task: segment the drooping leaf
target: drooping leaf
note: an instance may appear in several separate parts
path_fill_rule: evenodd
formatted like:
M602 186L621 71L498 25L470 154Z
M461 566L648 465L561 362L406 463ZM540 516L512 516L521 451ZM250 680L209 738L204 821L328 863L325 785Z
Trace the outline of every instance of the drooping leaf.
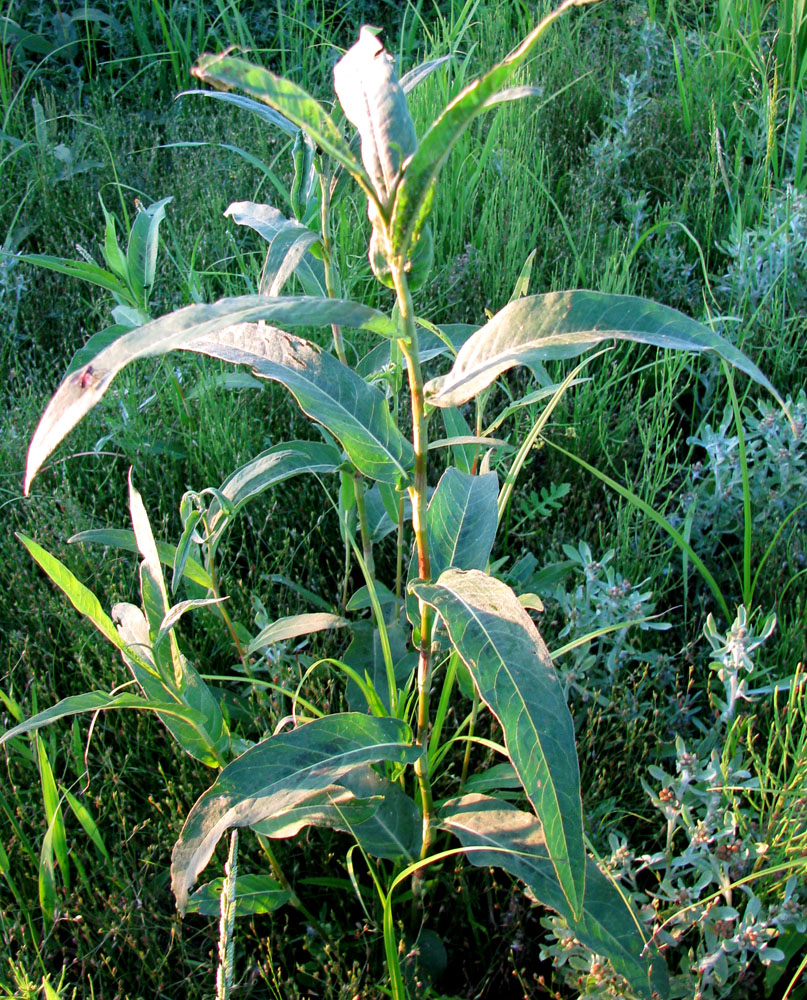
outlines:
M524 297L508 304L462 346L448 375L431 381L426 387L428 403L438 407L459 406L473 398L505 371L517 365L574 357L604 341L625 340L648 344L662 348L714 354L741 370L767 389L782 403L780 396L761 371L740 351L706 326L669 307L637 297L586 291L569 291Z
M548 849L559 882L574 914L581 913L585 883L585 859L579 772L572 719L548 651L531 618L507 585L477 570L465 571L452 569L444 572L435 584L415 583L412 591L441 614L453 644L471 672L481 699L486 703L502 725L507 751L528 797L544 827Z
M543 33L556 18L570 7L583 5L594 0L564 0L555 10L548 14L524 40L504 60L464 89L444 110L422 138L420 144L406 165L396 190L392 212L392 242L396 252L403 253L408 247L413 236L423 225L428 212L434 184L454 144L477 116L485 110L492 98L504 88L512 75L534 52Z
M167 701L159 702L150 702L144 698L127 692L113 695L100 691L94 691L66 698L50 708L38 713L0 734L0 745L7 741L38 729L64 718L84 713L115 709L133 709L150 711L169 712L176 710L176 706ZM202 722L201 715L194 715L195 721Z
M337 438L358 470L369 478L392 484L406 480L414 462L412 446L398 429L390 414L385 397L376 387L367 383L331 355L302 340L257 324L245 323L222 331L213 339L195 342L186 348L227 361L251 365L255 374L279 382L291 391L303 411L322 425ZM330 302L336 300L308 300Z
M392 422L383 394L313 345L255 321L272 320L289 326L342 324L387 333L392 322L380 312L358 304L334 299L249 296L222 300L212 305L190 305L122 336L100 352L87 367L66 377L50 402L36 430L29 449L25 490L46 457L87 412L101 399L119 370L138 358L161 355L175 349L193 350L236 363L251 364L260 374L285 383L309 415L330 427L362 471L373 478L387 478L393 482L413 464L411 448ZM375 477L372 468L383 474Z
M594 952L608 958L616 971L628 981L633 990L646 999L668 997L669 985L666 966L654 945L646 943L639 929L638 918L620 892L591 859L586 859L586 889L581 913L576 917L559 885L540 823L534 817L505 802L479 794L471 794L446 802L440 810L441 826L457 836L465 848L472 848L467 855L472 864L484 867L499 866L525 882L538 901L555 910L566 920L575 937Z
M485 570L495 538L497 523L498 477L492 472L482 476L474 476L450 467L442 474L427 509L428 550L430 555L432 579L437 579L448 568ZM412 623L416 625L419 621L416 597L409 593L407 600L407 612ZM414 554L409 567L409 581L417 578L417 558Z
M193 75L207 83L228 89L237 88L273 108L294 124L306 131L319 148L331 156L352 175L368 194L373 195L373 188L361 164L356 158L336 125L321 105L301 87L239 57L224 55L204 55L192 71Z
M67 539L69 543L99 544L135 553L139 552L133 531L129 529L104 528L102 529L90 529L76 534ZM183 575L206 589L211 589L213 585L211 578L198 561L189 556L184 564ZM175 547L165 542L157 541L156 545L160 561L163 565L172 567L175 561L176 551Z
M339 628L349 624L348 620L340 616L323 613L305 613L282 618L273 622L265 628L250 642L247 651L250 655L261 650L274 643L280 642L332 628Z
M189 90L181 92L177 95L177 99L189 96L200 96L220 100L249 111L255 114L267 123L279 128L292 138L296 136L299 130L298 126L293 123L272 108L244 96L220 91Z
M272 876L265 874L239 874L236 879L234 898L236 917L274 912L290 900L290 894ZM186 913L198 913L205 916L218 917L220 913L220 897L224 880L219 877L201 886L188 898Z
M73 277L79 278L113 293L128 301L132 299L126 285L112 272L86 261L80 261L39 254L18 254L16 259Z
M406 95L427 78L441 66L450 61L451 56L444 56L435 59L426 61L414 67L406 73L400 79L400 86Z
M217 492L231 502L230 514L234 513L249 500L266 489L296 475L304 473L322 474L335 472L342 461L342 456L336 448L326 442L308 441L293 441L279 444L260 454L227 477ZM211 529L215 527L222 511L218 498L214 496L210 503L209 514Z
M403 91L395 71L394 60L385 50L380 40L366 26L361 29L359 39L334 66L334 87L345 115L356 128L361 138L361 157L382 208L386 209L404 160L415 151L417 143L414 126Z
M225 768L211 787L198 800L188 816L172 855L172 884L180 912L184 911L188 893L198 874L206 865L222 835L233 826L248 826L302 803L334 783L358 765L386 760L412 763L422 750L411 745L412 735L408 726L399 720L347 713L328 716L287 732L271 737L252 747Z

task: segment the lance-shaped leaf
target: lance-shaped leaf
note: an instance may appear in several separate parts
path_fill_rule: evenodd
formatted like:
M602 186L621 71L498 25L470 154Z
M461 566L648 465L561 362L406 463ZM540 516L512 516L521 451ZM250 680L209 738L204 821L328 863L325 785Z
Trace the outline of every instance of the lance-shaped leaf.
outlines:
M332 785L356 766L380 761L413 762L421 752L421 748L411 745L412 735L408 726L399 720L348 713L328 716L288 732L271 737L252 747L225 768L211 787L197 801L187 818L172 855L172 883L179 910L184 911L188 893L200 871L205 867L222 835L230 828L248 826L298 805Z
M261 650L274 643L281 642L294 638L333 628L340 628L349 624L348 620L339 615L321 613L307 613L281 618L273 622L261 631L250 643L247 651L250 655Z
M417 583L411 587L415 594L441 614L453 644L469 669L480 696L501 723L509 757L544 828L548 850L560 884L574 914L580 915L584 897L585 859L579 773L572 721L560 683L543 640L513 591L503 583L476 570L466 571L451 569L442 574L435 584Z
M321 239L320 235L296 220L289 219L276 209L268 205L249 202L237 202L230 205L224 214L232 218L239 225L247 226L260 234L270 245L261 279L261 294L277 296L292 273L296 273L308 295L313 293L309 289L315 289L314 295L327 296L324 268L321 261L305 252Z
M427 520L432 573L435 579L448 568L473 569L484 569L487 564L495 537L497 516L498 478L493 472L480 476L469 475L449 467L440 479L428 507Z
M426 387L428 403L440 407L458 406L473 398L505 371L517 365L574 357L604 341L623 340L644 343L667 349L712 353L744 372L771 392L781 404L781 398L766 377L743 353L708 327L671 308L642 298L587 291L568 291L525 297L510 303L466 341L458 353L451 371L445 376L431 381Z
M522 880L539 902L557 911L567 922L575 937L594 952L608 958L617 973L624 977L637 994L645 998L666 997L670 991L666 965L654 945L646 943L640 931L637 917L622 894L591 859L586 859L586 890L581 914L574 914L558 884L540 823L532 816L502 801L479 794L470 794L445 803L440 812L441 827L457 835L464 848L472 848L467 855L470 862L481 867L499 866Z
M448 568L485 570L495 538L498 520L497 506L498 490L498 479L495 473L477 476L464 473L455 468L448 468L442 476L429 503L427 513L428 549L430 557L432 578L436 579ZM414 625L419 622L417 601L410 593L407 597L407 614ZM417 558L415 554L410 562L409 581L417 578Z
M307 473L321 474L335 472L343 460L339 450L329 443L313 441L293 441L279 444L255 457L230 475L221 486L211 501L209 511L210 525L213 530L223 513L219 497L223 497L230 501L228 512L231 516L249 500L266 489L296 475Z
M286 383L308 414L331 429L351 455L351 446L357 453L357 467L382 468L391 462L397 468L386 473L392 483L413 464L412 450L390 418L383 395L334 359L307 342L255 322L262 319L292 326L337 324L387 332L392 322L380 312L359 304L336 299L248 296L222 299L211 305L192 305L176 311L120 337L99 352L90 364L66 377L46 409L29 447L25 486L26 493L37 470L60 441L101 399L119 371L134 360L163 354L175 349L187 349L258 368L261 375Z
M398 254L406 251L414 234L418 232L425 222L435 181L453 146L475 117L484 111L499 92L503 90L513 74L534 52L543 33L556 18L570 7L583 5L595 0L564 0L557 9L547 15L514 51L487 73L470 84L448 105L432 125L407 163L396 189L392 211L392 244Z
M126 529L105 528L101 529L91 529L75 534L68 539L68 543L99 544L135 553L139 552L133 530ZM187 557L183 575L206 589L213 589L213 581L205 569L193 557ZM173 567L176 556L176 547L166 542L156 541L159 560L163 565Z
M128 277L138 303L142 302L155 280L159 225L165 216L165 208L174 198L170 196L146 208L138 205L138 210L131 231L127 248L127 259Z
M406 477L414 462L412 446L403 436L392 419L385 398L380 390L364 381L330 354L307 342L261 324L244 323L219 332L214 339L195 341L186 348L234 363L251 365L255 374L281 383L291 392L305 413L321 424L337 438L358 470L368 477L391 485ZM339 300L307 300L327 302Z
M345 114L360 134L362 160L382 207L386 210L404 159L413 153L417 144L414 126L403 90L396 74L393 58L386 52L382 43L367 27L362 27L358 40L334 67L334 87Z
M114 695L101 691L92 691L77 695L67 697L48 709L42 711L0 734L0 745L14 738L39 729L61 719L83 713L119 709L131 709L152 711L192 717L195 722L202 723L202 716L198 713L191 713L183 706L178 706L168 701L154 702L137 695L126 692Z
M239 57L224 55L204 55L192 71L193 75L211 85L226 89L237 88L273 108L307 133L319 148L331 156L353 176L371 198L375 197L372 185L360 162L356 158L336 125L322 106L306 91L291 81L280 77Z
M278 113L271 108L263 105L249 98L227 92L198 90L181 91L176 97L177 99L189 96L200 96L220 100L249 111L261 118L264 122L279 128L294 139L300 129L284 116Z

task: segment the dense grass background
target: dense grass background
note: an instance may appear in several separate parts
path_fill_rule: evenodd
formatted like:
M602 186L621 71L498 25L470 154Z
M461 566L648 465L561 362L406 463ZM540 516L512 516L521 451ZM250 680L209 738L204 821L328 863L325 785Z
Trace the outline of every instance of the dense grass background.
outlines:
M526 256L534 249L533 291L578 287L647 295L718 325L795 401L807 367L806 23L795 2L768 5L754 0L607 0L562 20L526 75L544 89L535 105L506 106L476 123L454 150L434 203L435 267L416 304L431 320L479 322L506 302ZM99 196L125 231L135 206L169 196L152 312L252 290L263 261L257 241L222 217L230 201L278 199L270 177L289 178L288 143L246 114L193 95L176 100L199 53L236 44L327 100L332 65L363 23L381 25L404 70L426 57L452 54L452 62L414 92L411 109L421 132L462 84L506 53L534 22L536 5L520 2L294 2L110 0L73 11L46 0L7 0L0 23L0 242L5 249L77 257L77 245L99 259L104 226ZM13 535L22 530L54 553L108 605L136 596L135 557L66 543L77 530L127 524L125 477L130 465L160 537L177 539L181 493L212 485L267 444L308 433L280 389L222 391L211 363L173 359L135 366L58 451L25 500L20 488L27 442L72 353L110 318L104 292L0 256L0 479L3 661L0 665L0 721L4 726L69 694L123 683L123 665L38 573ZM0 989L10 996L38 996L43 975L66 997L201 997L213 994L216 928L209 918L177 919L168 883L170 848L192 803L208 782L204 768L174 751L155 720L121 712L97 719L88 748L86 723L63 724L3 748L0 818ZM589 367L590 382L566 396L549 435L685 529L733 607L744 599L743 560L760 572L750 609L776 610L779 628L766 646L756 687L790 679L805 655L806 533L807 458L802 440L772 440L745 381L736 379L752 453L750 546L737 513L743 502L733 424L720 429L729 400L724 374L710 361L673 360L635 349L612 352ZM587 542L597 560L610 548L621 579L642 583L672 629L640 632L605 698L601 671L577 662L584 697L573 696L591 838L606 853L609 833L630 833L637 853L656 849L664 833L640 783L647 767L674 756L674 736L699 737L711 726L709 657L700 636L714 597L651 520L564 455L547 447L536 453L498 556L512 563L532 553L539 568L564 561L563 546ZM247 920L236 936L236 963L242 996L381 997L379 935L356 904L346 879L342 838L311 833L283 847L287 868L332 938L326 944L295 911ZM310 484L255 503L230 536L220 569L237 616L251 621L256 597L272 616L304 609L294 592L270 582L279 573L330 599L343 566L337 525ZM492 879L470 900L459 871L434 884L441 931L467 958L449 989L463 997L503 996L504 975L516 995L540 995L536 977L552 978L549 961L539 959L541 917L508 885ZM749 709L722 749L758 755L762 793L744 801L750 820L778 832L769 862L795 866L807 836L790 790L807 774L804 740L792 733L774 760L761 749L782 724L768 694ZM43 800L45 756L59 786L79 797L98 828L97 844L65 807L72 878L57 877L55 921L44 923L39 907L40 847L48 825ZM388 305L369 275L365 210L357 197L337 222L347 295ZM551 647L575 614L595 627L601 609L574 595L578 579L568 567L547 584L544 630ZM231 667L227 637L214 616L196 618L183 635L197 662L214 674ZM570 487L565 503L541 505L540 489ZM324 877L348 888L317 909ZM249 707L270 726L278 705L254 699ZM770 876L759 892L782 895L784 877ZM762 996L761 966L748 977L749 996ZM525 413L512 435L519 441L534 414ZM337 704L341 693L323 684L319 696Z

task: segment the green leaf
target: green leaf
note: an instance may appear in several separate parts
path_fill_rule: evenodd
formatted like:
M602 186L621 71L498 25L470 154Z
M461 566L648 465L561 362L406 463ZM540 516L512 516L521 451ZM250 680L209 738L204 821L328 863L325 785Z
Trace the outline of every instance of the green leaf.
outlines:
M126 529L105 528L103 529L91 529L75 534L69 539L69 543L99 544L135 553L139 552L133 531ZM188 556L183 571L184 576L206 589L212 589L212 580L199 562ZM157 541L156 545L160 561L164 566L173 567L176 556L176 549L168 543Z
M61 719L83 713L115 709L129 709L146 710L165 713L178 711L176 705L169 702L151 702L139 696L128 693L113 695L100 691L92 691L80 695L67 697L50 708L38 713L1 734L0 745L14 738L36 730ZM201 723L201 715L193 716Z
M343 778L341 783L348 787L359 800L374 797L376 804L370 816L363 820L359 817L347 828L366 853L373 857L397 860L403 857L408 861L414 861L419 854L422 834L422 817L414 801L398 785L378 775L370 768L360 768Z
M138 304L144 304L155 279L159 224L165 216L165 206L172 201L174 197L170 196L147 207L137 203L138 210L131 230L127 248L127 262L129 280Z
M259 651L274 643L281 642L327 629L344 627L349 624L348 620L338 615L322 613L305 613L282 618L273 622L265 628L250 642L247 651L250 655Z
M439 481L427 509L428 548L430 557L432 578L436 579L448 568L483 570L487 567L497 528L498 477L492 472L479 477L449 467ZM420 624L416 599L409 593L407 601L407 611L412 624ZM417 557L414 553L409 568L409 581L417 578Z
M498 478L494 472L479 476L469 475L449 467L440 479L428 507L427 517L430 555L433 577L437 578L444 570L451 568L468 569L484 569L487 564L495 537L497 521Z
M321 240L320 235L298 221L286 218L276 209L270 206L248 202L237 202L230 205L224 214L233 218L236 224L252 228L271 244L261 276L260 293L277 297L292 274L304 268L306 275L298 274L304 286L313 282L318 286L323 297L327 295L324 273L321 263L305 251Z
M579 915L584 900L585 864L580 780L573 725L562 688L542 638L513 591L503 583L476 570L466 571L451 569L442 574L435 584L415 583L411 588L416 595L441 613L453 644L471 672L480 696L501 723L509 757L546 832L547 845L558 880L574 913Z
M539 902L555 910L565 919L577 939L594 952L608 958L616 971L628 981L633 989L643 998L668 997L669 983L665 964L654 945L646 943L640 931L637 917L620 891L599 869L594 861L586 859L586 890L581 913L575 916L558 884L541 825L533 816L494 798L474 794L447 801L440 810L441 827L459 837L471 864L483 867L498 866L516 876L526 884Z
M342 777L339 782L307 800L302 805L252 825L253 832L273 838L287 838L296 836L306 826L326 827L353 835L364 851L373 857L394 860L403 857L411 861L417 856L422 830L421 815L413 800L402 791L399 785L381 777L368 766L357 768Z
M234 472L223 482L218 492L232 504L230 511L231 516L249 500L266 489L296 475L307 473L321 474L335 472L342 463L342 455L334 446L326 442L306 441L293 441L279 444L260 454ZM218 499L214 496L210 503L209 512L211 528L215 527L223 512Z
M359 39L334 66L334 87L346 117L356 127L361 139L361 157L382 208L387 208L404 160L415 151L417 143L414 126L403 90L398 80L393 59L385 50L379 39L366 26L361 29Z
M637 297L586 291L569 291L524 297L508 304L462 346L448 375L431 381L425 388L429 405L440 407L459 406L473 398L505 371L517 365L574 357L604 341L624 340L648 344L667 349L712 353L744 372L767 389L783 405L781 398L762 372L740 351L706 326L669 307Z
M191 73L205 82L220 88L237 88L273 108L294 124L306 131L319 148L330 155L351 174L369 195L373 195L372 186L363 168L350 149L341 132L322 106L306 91L292 82L237 57L224 55L204 55Z
M120 650L128 652L137 657L136 651L127 650L125 644L119 635L112 620L103 610L96 596L79 581L66 566L31 539L18 532L17 536L38 564L50 578L66 595L78 612L88 618L101 634Z
M68 432L99 402L120 370L138 358L158 356L176 349L187 349L236 363L251 364L259 375L285 383L309 415L333 430L360 470L371 477L393 482L408 471L414 460L411 448L393 423L383 395L329 355L310 344L255 321L268 319L289 326L338 324L389 334L392 320L377 311L355 303L335 299L248 296L221 300L212 305L190 305L122 336L100 352L86 369L67 376L50 402L38 426L29 449L25 490L45 459Z
M411 763L421 754L421 748L411 745L412 735L408 726L399 720L375 718L359 714L335 714L269 738L252 747L225 768L211 787L198 800L188 816L172 855L172 885L180 912L184 912L189 889L210 858L221 836L230 828L248 826L298 805L330 786L355 767L384 760Z
M274 912L290 900L290 893L282 888L274 878L265 874L239 874L236 879L234 897L236 917ZM203 885L189 897L186 913L198 913L205 916L218 917L220 913L220 897L224 878L217 878Z
M512 75L533 53L544 31L562 13L571 6L580 6L595 0L564 0L559 7L547 15L514 51L487 73L474 81L452 100L432 125L405 166L401 179L396 189L392 212L392 242L396 253L404 253L427 218L435 182L453 146L474 119L488 107L491 100L504 88Z
M43 741L38 734L34 738L37 754L37 760L46 818L48 822L48 831L51 835L51 842L54 856L60 870L65 887L69 890L70 884L70 872L67 841L60 797Z
M352 624L353 639L341 658L343 662L354 669L361 678L367 678L387 712L390 712L390 692L382 640L378 627L369 621L361 620ZM402 682L408 677L414 662L407 646L406 639L400 622L391 621L386 625L396 682ZM356 711L367 711L367 702L359 688L352 680L348 680L345 693L349 707Z
M110 860L110 856L96 823L89 810L80 800L67 789L61 788L71 810L94 845L100 856L106 860Z
M47 269L86 281L113 293L119 296L126 301L134 305L130 291L113 273L94 264L84 261L78 261L39 254L17 254L16 259Z
M258 102L246 97L226 92L197 90L188 90L178 94L176 99L188 96L200 96L220 100L226 102L253 113L269 124L279 128L292 138L297 135L299 128L282 115Z
M101 205L105 220L104 254L108 267L118 278L125 282L127 281L128 269L127 263L117 239L115 219L107 210L105 205L99 194Z
M155 709L160 720L186 753L210 767L222 767L229 745L229 734L223 718L219 702L195 669L176 648L171 659L171 671L158 661L159 650L153 650L149 623L141 610L133 604L119 603L113 607L112 612L122 639L126 645L122 650L123 659L149 702L162 703L174 701L174 710L167 714L162 708ZM138 660L134 659L130 652L137 648ZM154 628L155 638L160 633Z

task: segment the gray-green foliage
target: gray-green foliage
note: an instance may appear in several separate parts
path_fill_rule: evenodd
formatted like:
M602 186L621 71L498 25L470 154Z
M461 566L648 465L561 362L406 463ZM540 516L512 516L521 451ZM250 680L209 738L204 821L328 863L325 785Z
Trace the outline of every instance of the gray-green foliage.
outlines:
M456 95L418 142L392 59L367 29L335 70L336 95L358 134L347 140L343 122L299 86L233 55L202 58L196 73L203 81L241 89L282 117L286 132L308 136L294 147L293 219L238 202L230 213L268 239L267 260L259 293L189 306L129 329L69 372L47 408L30 447L26 485L66 434L99 402L120 370L138 359L180 350L250 367L256 377L285 385L325 439L325 457L293 441L247 463L216 487L190 493L182 504L183 536L168 554L155 543L139 493L130 485L130 507L140 567L141 607L118 603L111 618L67 569L30 541L26 545L42 567L119 650L148 706L185 751L220 772L191 810L173 852L172 881L180 910L223 835L233 827L251 827L271 857L270 840L291 837L308 825L349 830L364 854L393 860L392 871L372 875L384 914L385 947L393 997L406 994L391 906L398 884L410 873L417 905L429 907L423 872L434 860L437 830L454 831L472 863L501 866L523 880L535 898L560 913L581 940L598 949L643 998L667 993L665 966L653 943L645 940L630 904L587 856L573 723L546 646L516 592L491 572L489 561L495 531L526 453L519 453L498 499L491 456L505 451L495 418L483 434L481 414L493 382L517 365L542 373L544 362L574 357L599 344L625 340L720 357L776 394L757 366L713 331L667 307L630 296L579 291L527 296L526 277L510 303L479 329L436 329L415 313L411 292L431 267L430 214L434 189L451 147L476 118L498 103L533 96L531 88L508 88L558 14L588 0L564 0L511 54ZM252 656L275 638L298 638L306 620L255 629L232 619L216 585L215 555L224 526L251 497L296 475L318 475L338 518L349 569L331 610L371 607L371 620L354 619L354 644L363 632L373 653L372 669L363 656L311 663L310 671L332 669L350 678L352 712L342 713L311 703L303 691L275 686L292 710L267 732L252 724L242 733L202 675L183 655L175 629L182 613L203 607L223 618L246 686L267 666ZM438 799L460 792L450 756L473 731L480 708L496 716L523 797L524 811L492 799ZM344 177L352 177L366 201L373 232L368 252L375 275L396 292L391 315L344 298L331 227L341 198L351 197ZM349 364L343 327L384 339L384 368ZM96 693L36 716L3 735L5 740L82 708L135 707L136 701L109 703ZM377 578L373 544L384 516L397 536L395 577ZM162 567L167 557L173 568L171 594L201 568L208 586L172 607ZM154 276L153 257L141 255L130 290L140 305ZM331 328L333 352L287 331L309 326ZM429 503L429 455L436 447L447 468ZM424 365L437 351L452 365L447 374L425 380ZM471 704L449 713L454 683L469 693ZM349 594L351 560L365 577L361 594ZM475 433L455 407L469 403L478 408ZM254 890L276 906L278 884L264 881ZM278 295L292 274L308 295ZM544 421L569 381L549 391ZM301 904L275 866L275 874L293 906ZM411 566L404 563L407 537L415 542ZM411 636L403 624L405 609L414 620Z
M671 957L671 995L723 1000L750 990L752 995L767 995L787 981L784 961L802 949L807 929L807 900L799 873L803 868L803 826L797 818L805 764L803 719L806 703L801 673L797 669L789 692L786 684L776 695L778 714L760 754L753 751L753 720L734 720L724 711L710 732L693 741L677 737L667 766L651 765L642 783L657 825L658 848L645 853L623 833L612 832L599 866L620 884L639 909L646 931L667 948ZM583 942L561 915L542 920L549 935L543 951L576 995L611 1000L634 995L629 984L605 966L595 947ZM748 654L760 646L773 630L769 619L756 636L741 607L728 635L716 637L713 622L703 630L727 682L754 666ZM775 768L768 766L772 756L778 758ZM727 704L716 698L717 709Z

